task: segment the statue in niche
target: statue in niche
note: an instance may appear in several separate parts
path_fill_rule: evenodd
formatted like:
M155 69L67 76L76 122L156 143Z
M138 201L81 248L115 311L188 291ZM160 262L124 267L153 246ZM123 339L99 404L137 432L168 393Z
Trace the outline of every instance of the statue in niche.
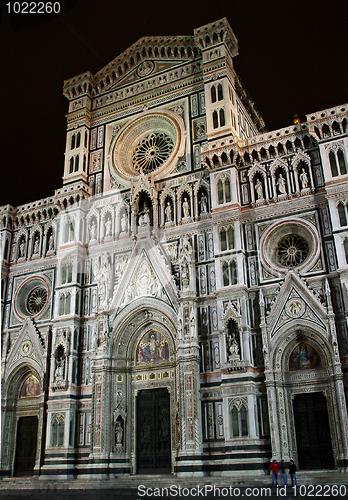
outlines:
M204 192L202 192L202 195L200 199L200 207L201 213L207 213L207 198Z
M121 421L117 420L119 421L116 421L115 430L115 442L117 447L121 447L123 443L123 429Z
M55 381L63 381L64 379L64 369L65 367L64 360L65 359L61 358L57 360L57 363L55 371Z
M279 173L278 179L276 184L279 192L279 194L286 194L286 187L285 180L282 174L283 173Z
M33 253L35 254L39 254L39 247L40 241L39 236L35 236L34 246L34 250Z
M187 197L185 197L182 205L183 213L183 217L185 218L189 218L190 216L190 209Z
M230 338L229 336L228 343L228 353L229 351L228 361L231 362L236 359L239 360L240 358L239 350L239 346L234 332Z
M150 224L150 213L148 207L146 206L144 210L144 211L139 214L138 225L141 226L145 226Z
M121 219L121 231L124 232L127 230L127 220L126 215L124 212Z
M90 239L91 241L95 241L96 239L96 224L94 218L91 223L90 230Z
M308 177L306 171L302 168L300 176L301 186L302 186L302 190L307 189L309 184Z
M112 223L111 218L107 218L105 222L105 237L107 237L111 236L111 227Z
M255 189L257 197L257 199L263 199L264 197L263 190L263 186L260 180L261 179L257 179L255 185Z
M25 245L25 241L26 240L22 239L19 245L19 257L24 257Z
M165 210L166 222L172 222L172 209L171 204L168 200Z
M54 242L53 233L51 233L49 238L48 245L48 251L53 251L54 247Z
M179 261L181 269L181 275L182 281L184 286L188 286L190 282L190 274L189 267L192 263L193 257L193 252L191 244L188 237L184 235L180 248Z

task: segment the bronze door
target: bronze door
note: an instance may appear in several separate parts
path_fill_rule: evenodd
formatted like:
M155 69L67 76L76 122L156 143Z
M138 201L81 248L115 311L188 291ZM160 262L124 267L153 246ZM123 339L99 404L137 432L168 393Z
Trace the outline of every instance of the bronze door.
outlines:
M170 396L166 388L139 391L137 398L137 473L171 473L171 450L170 427Z
M308 394L300 394L295 396L293 405L294 409L295 424L298 454L299 466L302 469L322 469L333 468L334 464L331 440L326 398L322 393L310 393Z
M37 416L31 416L27 417L21 417L18 422L17 431L16 452L14 474L16 476L32 476L34 472L34 468L35 464L37 443L38 421Z

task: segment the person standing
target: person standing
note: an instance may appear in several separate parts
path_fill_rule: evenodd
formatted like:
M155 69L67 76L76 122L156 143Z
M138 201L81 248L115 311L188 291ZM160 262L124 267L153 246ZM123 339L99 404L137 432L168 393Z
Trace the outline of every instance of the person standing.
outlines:
M277 461L274 459L269 468L271 468L270 469L272 473L272 486L276 485L277 487L278 485L278 473L279 467Z
M287 481L285 465L284 460L281 460L279 467L281 475L281 482L283 486L287 486Z
M291 482L291 487L293 487L295 485L297 485L296 474L296 466L293 460L291 458L290 460L289 473L291 478L292 484Z

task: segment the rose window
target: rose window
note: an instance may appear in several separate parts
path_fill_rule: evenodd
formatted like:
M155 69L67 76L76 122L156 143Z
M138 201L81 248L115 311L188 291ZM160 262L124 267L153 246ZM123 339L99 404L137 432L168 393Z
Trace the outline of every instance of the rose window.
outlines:
M306 240L302 237L298 235L291 234L285 236L279 241L277 249L276 256L278 261L282 266L289 267L295 267L301 264L307 257L309 253L309 246Z
M47 300L48 294L46 289L41 287L37 287L29 293L27 301L27 308L30 314L37 314L45 307Z
M147 174L154 171L168 159L174 148L174 143L170 136L164 133L152 133L146 137L136 146L132 158L133 168L140 173Z

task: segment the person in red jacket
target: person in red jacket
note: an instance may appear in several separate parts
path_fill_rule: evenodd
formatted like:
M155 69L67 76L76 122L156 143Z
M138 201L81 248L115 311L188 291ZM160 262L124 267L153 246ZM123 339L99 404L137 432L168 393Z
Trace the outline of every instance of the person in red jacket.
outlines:
M272 474L272 486L274 486L276 484L278 487L278 473L279 467L277 461L274 459L269 468L271 470Z

